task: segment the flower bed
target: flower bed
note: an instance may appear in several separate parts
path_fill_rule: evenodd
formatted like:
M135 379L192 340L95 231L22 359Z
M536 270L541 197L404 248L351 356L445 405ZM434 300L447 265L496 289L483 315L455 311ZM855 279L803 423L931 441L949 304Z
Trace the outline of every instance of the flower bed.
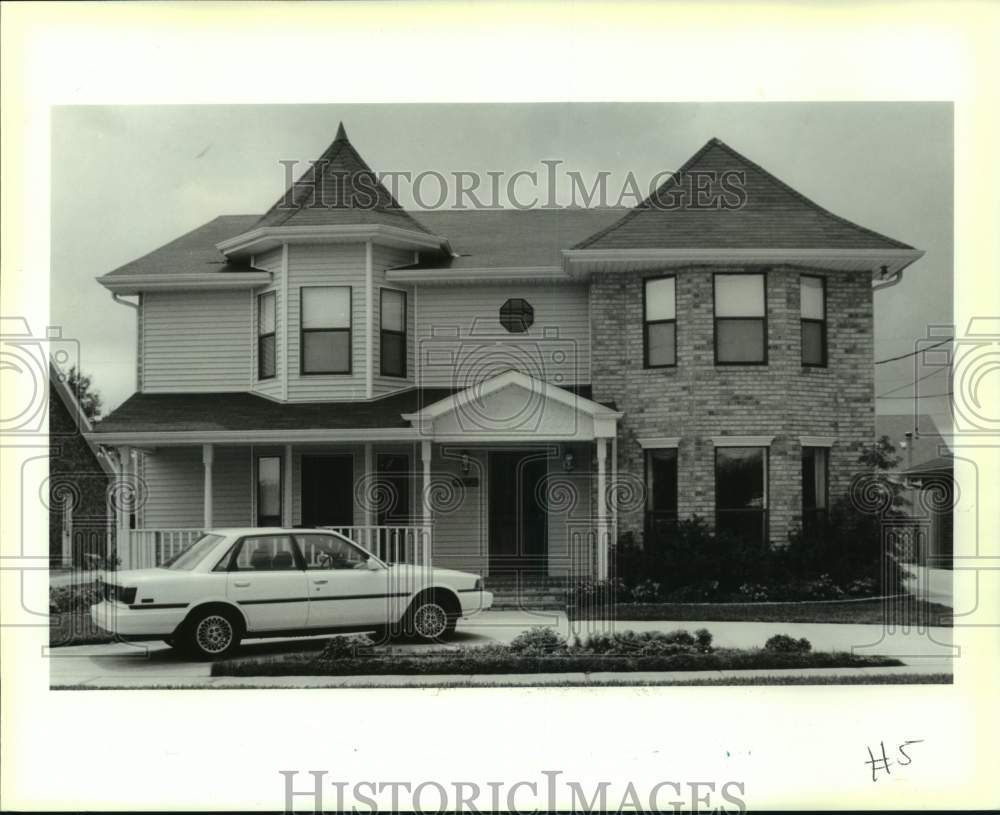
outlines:
M321 651L262 658L235 658L213 664L212 676L351 675L427 675L587 673L596 672L761 670L805 668L878 667L903 665L896 659L835 652L812 653L806 641L796 641L796 648L789 650L785 641L777 638L775 647L759 649L716 649L711 646L711 635L704 628L692 634L686 631L600 634L569 643L548 628L528 631L509 644L387 655L385 650L376 649L367 637L337 637Z

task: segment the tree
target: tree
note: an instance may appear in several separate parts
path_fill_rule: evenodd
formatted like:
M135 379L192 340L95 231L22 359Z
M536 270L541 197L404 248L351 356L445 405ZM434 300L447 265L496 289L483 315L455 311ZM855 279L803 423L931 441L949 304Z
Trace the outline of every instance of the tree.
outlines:
M102 400L98 391L92 388L92 379L73 366L69 371L67 378L67 385L77 400L83 412L88 419L93 419L101 413Z

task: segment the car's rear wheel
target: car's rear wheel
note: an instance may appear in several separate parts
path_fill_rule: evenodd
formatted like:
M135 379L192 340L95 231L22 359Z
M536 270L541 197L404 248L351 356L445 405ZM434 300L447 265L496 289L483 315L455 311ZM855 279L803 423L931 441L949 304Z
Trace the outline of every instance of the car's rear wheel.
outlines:
M436 641L444 639L453 634L457 623L457 616L448 609L434 597L427 597L416 601L409 611L405 627L408 634L422 640L429 641Z
M217 659L230 655L239 645L241 637L240 625L232 613L215 609L210 609L195 613L185 627L186 629L180 640L184 644L185 650L195 657L201 659Z

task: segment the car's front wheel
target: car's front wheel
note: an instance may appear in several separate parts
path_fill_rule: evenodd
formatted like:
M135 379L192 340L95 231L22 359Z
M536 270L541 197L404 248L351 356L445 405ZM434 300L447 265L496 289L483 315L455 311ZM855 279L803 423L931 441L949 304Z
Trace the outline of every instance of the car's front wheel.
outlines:
M454 633L457 622L457 615L451 612L435 598L429 597L417 601L409 611L406 627L407 633L422 640L437 641L448 637Z
M239 646L241 635L240 626L231 613L213 609L195 613L186 625L186 630L181 638L186 650L193 656L200 659L218 659L229 655Z

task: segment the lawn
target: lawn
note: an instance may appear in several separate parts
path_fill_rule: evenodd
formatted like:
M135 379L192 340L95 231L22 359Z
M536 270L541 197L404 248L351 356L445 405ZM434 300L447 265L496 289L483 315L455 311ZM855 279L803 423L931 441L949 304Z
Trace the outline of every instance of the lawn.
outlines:
M901 598L843 601L768 603L626 603L588 608L568 608L568 615L572 619L704 621L857 624L931 625L951 627L953 610L943 605L905 597Z

